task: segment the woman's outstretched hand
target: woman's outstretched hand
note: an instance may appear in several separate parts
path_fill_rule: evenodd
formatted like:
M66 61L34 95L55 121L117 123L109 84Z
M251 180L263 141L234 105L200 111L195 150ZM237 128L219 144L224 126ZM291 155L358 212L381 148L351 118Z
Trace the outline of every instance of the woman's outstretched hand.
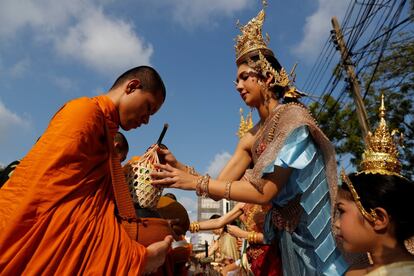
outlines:
M170 188L176 188L186 190L195 190L197 182L197 177L190 174L182 170L175 168L169 164L155 164L155 166L158 171L153 170L151 174L152 181L152 185L157 185Z

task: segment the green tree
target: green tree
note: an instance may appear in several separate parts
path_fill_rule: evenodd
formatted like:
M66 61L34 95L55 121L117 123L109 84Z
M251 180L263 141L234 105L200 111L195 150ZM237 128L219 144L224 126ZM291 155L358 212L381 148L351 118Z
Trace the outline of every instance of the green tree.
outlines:
M380 102L380 94L385 93L385 104L387 109L386 118L389 130L397 129L404 134L404 146L400 150L399 158L402 162L404 175L413 179L414 151L414 39L413 32L409 32L400 35L397 40L390 44L374 74L375 63L368 65L366 70L361 75L361 92L366 95L364 101L368 114L371 131L375 130L378 124L378 110ZM332 96L325 96L326 103L322 111L319 103L310 104L310 111L318 118L318 122L323 130L336 146L337 154L350 154L352 164L358 167L364 149L364 145L353 102L346 104L338 103ZM351 93L347 90L348 94L351 98Z

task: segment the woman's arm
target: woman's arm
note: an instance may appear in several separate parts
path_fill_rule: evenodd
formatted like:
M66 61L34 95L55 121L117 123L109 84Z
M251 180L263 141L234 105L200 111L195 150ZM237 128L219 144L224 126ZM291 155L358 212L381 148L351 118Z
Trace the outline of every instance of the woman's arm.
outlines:
M221 218L207 220L198 222L200 229L198 230L211 230L224 227L224 225L228 224L236 219L243 213L242 208L244 207L245 203L237 203L231 211L220 217Z
M274 172L267 175L264 179L263 193L259 192L249 181L232 181L228 191L227 192L229 199L241 202L260 204L262 205L269 202L274 197L275 197L288 180L292 171L292 168L282 168L276 166ZM152 184L172 188L176 188L186 190L195 190L197 185L198 177L189 174L183 171L174 168L168 165L160 165L155 165L162 171L158 172L154 171L151 175L153 179ZM225 198L226 194L227 181L210 179L208 186L208 195L217 198Z
M220 180L239 180L243 175L248 168L252 161L251 156L251 151L252 143L254 142L252 133L246 133L240 140L233 155L226 165L222 170L219 175L217 179Z
M246 133L240 140L233 155L219 175L217 179L224 180L237 180L241 178L246 170L249 166L251 162L251 154L250 150L254 141L254 136L250 133ZM157 151L161 159L174 168L184 171L189 173L188 168L190 167L177 160L173 154L166 148L159 147Z
M231 234L233 236L239 238L247 239L249 238L249 234L251 234L251 232L243 230L236 226L232 225L227 225L227 232ZM255 232L255 236L254 241L256 244L263 244L264 238L263 234L258 232Z

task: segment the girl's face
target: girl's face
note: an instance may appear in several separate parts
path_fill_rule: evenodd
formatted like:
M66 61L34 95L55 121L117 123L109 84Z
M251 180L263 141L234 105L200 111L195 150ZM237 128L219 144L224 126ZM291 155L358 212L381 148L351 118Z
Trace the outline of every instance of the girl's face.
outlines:
M217 235L221 235L223 232L223 228L218 228L220 229L215 229L211 232L213 232L213 234Z
M347 192L339 189L336 207L339 215L334 224L334 225L338 231L337 237L342 244L345 251L353 253L362 252L370 252L374 243L375 232L372 225L363 217L354 201L348 197L352 196Z
M236 88L243 100L248 106L252 107L256 107L260 105L264 100L261 91L261 86L259 82L258 73L246 64L241 64L238 68L236 79L235 84L236 82Z

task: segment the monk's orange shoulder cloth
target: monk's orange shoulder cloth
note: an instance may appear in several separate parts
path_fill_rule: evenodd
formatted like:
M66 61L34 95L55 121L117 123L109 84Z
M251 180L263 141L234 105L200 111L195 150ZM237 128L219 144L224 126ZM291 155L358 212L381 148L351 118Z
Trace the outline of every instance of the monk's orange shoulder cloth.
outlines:
M16 169L10 179L0 191L0 271L2 275L121 275L140 275L146 256L146 248L130 239L115 217L115 206L108 160L108 151L105 133L105 121L113 134L118 128L118 113L112 102L105 95L94 98L82 98L69 102L56 113L45 132Z

